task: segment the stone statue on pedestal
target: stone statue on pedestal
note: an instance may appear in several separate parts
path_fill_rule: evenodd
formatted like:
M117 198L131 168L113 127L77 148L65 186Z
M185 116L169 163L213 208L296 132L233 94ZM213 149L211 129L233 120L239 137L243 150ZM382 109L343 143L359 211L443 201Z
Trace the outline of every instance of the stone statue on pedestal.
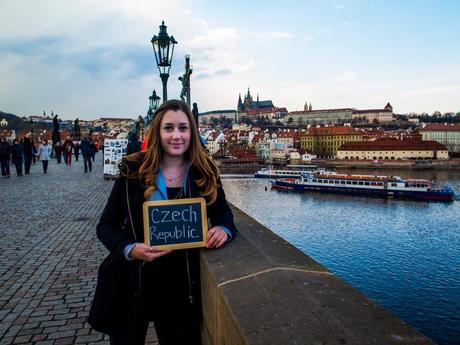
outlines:
M78 141L80 141L81 140L81 136L79 122L78 117L74 122L73 136L73 140Z
M186 59L185 66L185 71L184 75L178 78L182 83L182 88L181 92L180 97L182 101L186 101L190 108L191 103L190 96L190 75L191 75L193 71L191 67L190 66L190 56L186 54L185 61Z

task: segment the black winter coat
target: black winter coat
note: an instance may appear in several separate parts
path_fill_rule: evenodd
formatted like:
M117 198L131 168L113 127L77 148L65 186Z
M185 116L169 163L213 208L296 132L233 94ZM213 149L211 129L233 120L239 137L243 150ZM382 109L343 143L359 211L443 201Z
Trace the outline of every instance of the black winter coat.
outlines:
M12 160L14 164L21 164L23 161L23 149L21 145L19 144L13 144L11 148L12 156Z
M21 142L22 148L23 146L23 151L24 155L31 157L33 153L33 148L32 142L30 138L24 138Z
M11 153L11 148L10 144L6 142L2 142L1 144L0 142L0 159L9 161Z
M157 279L157 285L161 286L162 291L167 294L169 289L175 293L179 291L190 292L200 304L199 261L199 249L178 250L150 263L143 265L148 267L149 276L145 277L145 267L142 266L142 262L137 260L129 261L124 257L123 250L126 245L136 242L144 242L142 205L146 200L143 195L147 187L138 179L129 179L123 176L116 180L103 213L97 226L97 233L98 237L110 253L101 265L98 274L98 284L88 320L93 328L109 335L124 334L132 330L136 321L137 305L142 296L142 285L146 279ZM225 197L223 189L219 186L217 200L211 205L207 207L207 214L210 219L211 226L222 225L231 230L234 237L236 229L233 220L233 216ZM184 257L190 260L189 287L176 287L176 282L172 282L169 286L164 286L164 277L168 277L173 272L186 271L176 265L181 262L185 265ZM199 197L199 189L194 181L200 177L199 170L192 166L189 170L187 197ZM134 163L123 160L119 166L122 172L137 171L140 163ZM184 285L182 277L179 276L180 284ZM160 301L156 306L163 308ZM191 296L177 296L181 298L186 298Z

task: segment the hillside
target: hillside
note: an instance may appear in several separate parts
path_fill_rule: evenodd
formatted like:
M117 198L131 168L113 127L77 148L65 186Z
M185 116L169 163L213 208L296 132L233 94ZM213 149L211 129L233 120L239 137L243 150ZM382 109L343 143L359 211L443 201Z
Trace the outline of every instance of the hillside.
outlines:
M8 124L5 128L18 130L22 130L29 126L29 124L24 122L21 117L18 116L13 114L7 113L0 111L0 120L5 119L8 123Z

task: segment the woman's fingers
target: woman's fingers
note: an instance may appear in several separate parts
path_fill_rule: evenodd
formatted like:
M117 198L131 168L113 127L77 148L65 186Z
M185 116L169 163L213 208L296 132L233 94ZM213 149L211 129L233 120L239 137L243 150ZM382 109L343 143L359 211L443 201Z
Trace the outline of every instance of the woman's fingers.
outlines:
M224 230L219 227L213 227L208 231L207 238L207 248L218 248L222 246L227 240L227 234Z
M155 259L170 253L172 251L170 250L163 250L153 247L148 246L142 243L140 243L135 246L130 253L130 256L134 259L135 259L152 262Z

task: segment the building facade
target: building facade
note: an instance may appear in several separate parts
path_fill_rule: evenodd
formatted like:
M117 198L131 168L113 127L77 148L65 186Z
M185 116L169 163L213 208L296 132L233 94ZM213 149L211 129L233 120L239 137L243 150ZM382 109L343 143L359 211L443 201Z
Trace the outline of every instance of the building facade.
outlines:
M201 124L205 124L210 122L213 118L217 119L221 121L225 118L237 122L238 120L238 112L234 110L213 110L215 111L204 112L199 114L198 118L198 122Z
M396 160L419 159L449 159L447 147L435 141L426 141L410 139L404 140L386 138L382 138L374 141L354 142L344 143L337 153L337 159L344 159L367 160Z
M288 114L285 118L285 122L290 122L290 118L292 118L292 123L300 125L337 125L345 123L351 123L352 119L352 114L354 110L351 108L345 108L341 109L335 109L313 110L293 111L288 113Z
M456 153L460 153L460 124L428 124L423 128L418 131L422 136L422 140L434 140L446 146L449 152Z
M353 122L378 123L388 123L393 121L393 109L389 102L383 109L381 109L353 110L352 117Z
M363 134L348 126L331 126L329 127L310 128L306 133L301 135L301 149L309 151L319 157L328 158L334 158L339 148L344 144L350 141L363 141Z

